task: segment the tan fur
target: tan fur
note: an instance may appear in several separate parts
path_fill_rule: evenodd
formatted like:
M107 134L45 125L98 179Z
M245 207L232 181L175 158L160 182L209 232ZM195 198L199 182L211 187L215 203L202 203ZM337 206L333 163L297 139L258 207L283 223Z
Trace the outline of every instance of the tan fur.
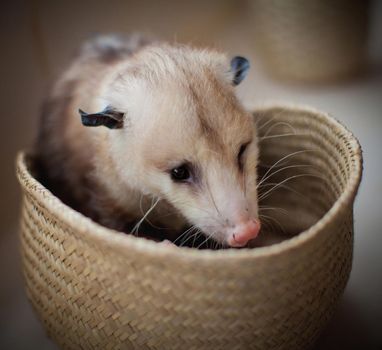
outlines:
M103 224L116 229L126 229L126 224L140 219L156 199L160 199L149 218L156 225L178 230L188 222L196 225L204 231L214 231L214 239L224 242L225 238L224 229L233 223L244 211L257 218L256 181L257 145L253 120L236 99L231 81L228 57L218 52L162 43L151 43L135 38L132 46L130 38L122 44L118 41L117 49L110 51L88 45L56 85L46 105L37 146L41 168L51 186L66 201L77 209ZM125 114L124 129L112 130L103 127L85 127L81 124L78 107L92 114L99 111L108 104ZM199 177L194 185L176 184L170 178L169 171L183 161L190 162L196 166ZM242 144L253 140L246 153L245 177L240 173L237 163L237 154Z

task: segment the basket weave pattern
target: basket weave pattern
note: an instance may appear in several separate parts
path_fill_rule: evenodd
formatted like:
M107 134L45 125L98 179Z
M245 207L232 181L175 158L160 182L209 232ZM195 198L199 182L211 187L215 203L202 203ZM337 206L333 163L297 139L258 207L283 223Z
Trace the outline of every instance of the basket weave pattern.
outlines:
M101 227L63 204L32 176L33 159L23 154L18 155L17 174L24 193L21 221L21 246L26 287L29 299L50 337L63 349L302 349L312 345L331 316L335 305L344 290L351 268L353 239L352 208L361 175L361 153L358 143L352 135L336 121L325 115L314 111L289 108L274 108L256 112L263 118L272 118L282 129L286 124L294 126L296 136L268 138L261 149L262 162L273 161L287 152L313 146L318 150L318 155L297 154L299 163L304 157L320 171L321 179L296 178L293 187L315 191L316 200L302 199L296 195L284 200L285 208L298 212L312 224L301 234L276 245L254 249L212 251L169 247ZM298 229L292 225L298 219L294 217L284 221L288 230ZM279 199L275 195L268 203Z

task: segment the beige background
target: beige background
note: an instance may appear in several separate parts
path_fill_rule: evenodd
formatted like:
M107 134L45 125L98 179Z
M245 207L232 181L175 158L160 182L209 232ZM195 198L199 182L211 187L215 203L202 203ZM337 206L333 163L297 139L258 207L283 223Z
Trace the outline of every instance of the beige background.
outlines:
M332 322L318 343L317 349L382 349L382 343L382 239L380 234L382 222L381 198L382 146L382 7L381 2L373 4L370 45L371 62L368 74L345 84L312 86L289 85L271 80L261 69L254 49L250 8L247 1L224 0L164 1L25 1L18 0L0 4L1 47L0 98L1 105L0 151L0 349L55 349L54 345L46 339L27 302L23 290L17 246L17 218L19 207L20 193L14 175L13 164L16 151L29 146L35 133L40 106L44 95L49 91L49 84L69 62L75 49L81 41L93 33L142 31L172 40L219 47L233 54L244 55L251 59L252 68L248 78L239 88L239 93L247 107L275 101L310 105L328 112L346 124L360 139L365 154L365 170L363 182L355 205L355 226L356 230L354 264L352 274L344 296Z

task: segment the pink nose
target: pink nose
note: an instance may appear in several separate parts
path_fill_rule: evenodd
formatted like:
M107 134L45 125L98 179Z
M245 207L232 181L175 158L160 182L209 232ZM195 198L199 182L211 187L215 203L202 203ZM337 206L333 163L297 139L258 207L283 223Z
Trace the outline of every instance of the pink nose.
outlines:
M233 232L226 241L232 247L242 247L246 245L250 240L255 238L258 236L260 229L260 222L257 220L251 220L241 223L235 227Z

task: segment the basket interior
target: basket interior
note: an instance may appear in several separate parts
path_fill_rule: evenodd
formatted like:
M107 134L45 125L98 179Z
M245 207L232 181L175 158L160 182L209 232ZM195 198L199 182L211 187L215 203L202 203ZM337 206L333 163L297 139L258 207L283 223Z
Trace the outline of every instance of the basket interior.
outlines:
M343 191L349 179L353 162L348 140L324 118L309 112L300 110L292 111L281 108L275 108L257 112L255 116L258 127L260 155L258 173L259 193L259 213L264 229L258 240L254 241L254 246L267 245L281 241L297 234L307 229L318 221L333 205Z

